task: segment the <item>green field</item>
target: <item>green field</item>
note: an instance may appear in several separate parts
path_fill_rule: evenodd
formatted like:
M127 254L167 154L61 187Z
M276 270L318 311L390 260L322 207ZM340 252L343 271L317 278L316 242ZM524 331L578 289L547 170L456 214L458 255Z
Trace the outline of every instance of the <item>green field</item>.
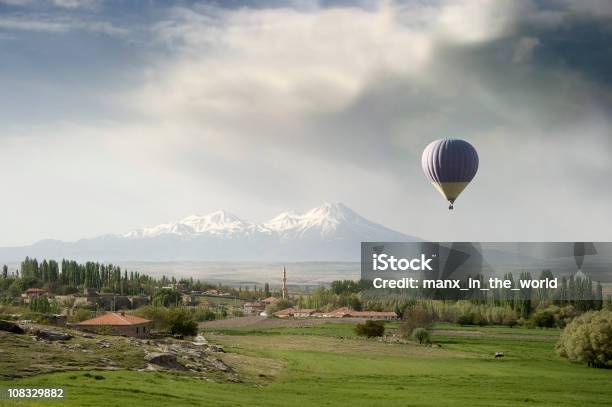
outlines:
M1 405L134 406L138 405L181 406L246 406L327 405L374 406L514 406L518 405L549 406L609 406L612 399L612 370L591 369L559 358L554 352L554 344L560 331L521 328L437 326L433 334L434 347L360 339L354 336L352 324L335 323L309 327L225 329L205 332L209 341L223 345L228 353L224 355L224 361L234 367L243 380L240 384L198 380L168 373L112 371L56 373L0 382L0 386L66 386L68 397L64 402L5 402ZM492 355L497 351L504 351L506 358L495 360ZM387 324L391 334L397 328L397 324Z

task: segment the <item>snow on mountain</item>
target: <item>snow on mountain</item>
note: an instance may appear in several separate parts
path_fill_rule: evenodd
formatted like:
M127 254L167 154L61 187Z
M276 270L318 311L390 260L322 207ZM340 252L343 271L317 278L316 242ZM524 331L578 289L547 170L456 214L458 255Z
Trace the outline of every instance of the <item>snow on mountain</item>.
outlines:
M228 238L234 238L248 235L258 231L266 232L258 225L243 220L232 214L222 210L219 210L206 215L191 215L177 222L169 223L137 230L128 233L122 236L128 238L147 238L160 236L166 234L172 234L184 237L194 237L198 235L207 235Z
M361 241L414 241L419 239L395 231L365 219L343 204L337 203L331 204L327 203L303 213L285 212L266 222L256 223L245 220L222 210L205 215L192 215L177 221L140 229L121 235L106 235L72 242L42 241L30 246L10 248L0 248L0 260L19 260L26 256L44 258L68 258L80 260L117 261L359 261Z
M167 234L171 234L186 238L191 238L205 236L213 236L223 238L235 238L251 236L258 234L270 236L277 236L282 239L293 239L302 237L321 238L341 238L346 234L354 234L364 238L376 236L381 232L398 233L369 221L341 203L325 203L302 214L291 212L284 212L264 223L255 223L243 220L236 216L222 210L216 211L206 215L191 215L177 222L162 224L129 232L122 237L134 239L157 237Z

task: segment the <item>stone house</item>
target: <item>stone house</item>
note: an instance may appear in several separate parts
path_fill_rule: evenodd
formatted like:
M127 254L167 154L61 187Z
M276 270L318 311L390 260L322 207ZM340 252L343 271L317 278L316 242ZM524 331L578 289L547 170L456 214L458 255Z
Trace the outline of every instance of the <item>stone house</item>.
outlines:
M145 338L149 337L153 322L139 317L128 315L122 312L120 313L108 313L95 318L83 321L72 326L74 328L80 330L94 333L98 333Z

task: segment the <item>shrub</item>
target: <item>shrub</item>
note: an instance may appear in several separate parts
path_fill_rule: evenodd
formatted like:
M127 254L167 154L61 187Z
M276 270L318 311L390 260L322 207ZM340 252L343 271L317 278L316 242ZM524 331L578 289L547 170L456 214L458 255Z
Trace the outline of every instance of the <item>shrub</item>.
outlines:
M433 314L426 309L421 307L416 308L412 308L404 311L404 322L400 326L400 334L404 337L409 338L413 332L416 328L421 327L428 329L432 327L434 322L434 318Z
M173 308L168 311L168 326L170 333L174 335L193 336L197 335L197 323L188 311L178 308Z
M473 325L474 323L474 314L472 313L467 313L459 316L456 321L459 325Z
M508 314L504 316L502 320L502 324L508 326L512 328L518 324L518 321L516 315L513 313L508 313Z
M152 301L153 305L160 306L170 307L171 306L177 306L182 303L182 299L181 295L178 291L170 289L161 289L154 294Z
M51 306L46 295L45 295L33 298L30 299L30 303L29 306L30 310L35 312L45 314L50 312L51 308Z
M215 320L216 318L216 314L212 311L208 309L204 308L197 308L193 315L194 319L198 322L208 321Z
M572 361L587 363L588 366L599 368L612 368L612 312L603 310L601 311L590 311L576 318L566 326L556 346L557 353L563 357L565 357Z
M272 316L275 312L292 307L293 303L290 301L286 299L280 299L275 302L271 304L266 307L266 312L268 316Z
M107 325L105 325L97 327L96 332L99 335L111 335L113 332L112 327Z
M552 328L556 325L554 313L544 310L546 311L539 311L534 314L533 319L534 325L538 327L548 328Z
M384 335L385 329L383 321L375 321L369 320L361 324L356 324L355 330L358 336L375 337L380 337Z
M76 308L73 314L70 319L75 322L80 322L85 320L90 319L93 317L93 313L89 310L85 308L79 308L81 307L77 308Z
M414 330L412 334L413 339L414 339L420 343L418 344L429 344L430 342L430 335L428 330L424 328L420 327L415 329Z

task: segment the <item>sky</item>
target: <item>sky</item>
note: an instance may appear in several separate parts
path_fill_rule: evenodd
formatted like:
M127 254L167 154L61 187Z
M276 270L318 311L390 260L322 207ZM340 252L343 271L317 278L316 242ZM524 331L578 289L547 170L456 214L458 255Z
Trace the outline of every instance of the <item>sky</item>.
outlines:
M367 218L402 232L435 241L612 241L612 44L612 2L607 0L255 1L0 0L0 246L26 245L48 237L68 241L110 233L117 233L223 209L249 220L264 221L286 210L303 211L326 202L341 202ZM422 174L420 153L431 140L449 137L466 139L477 148L480 158L479 173L451 210Z

